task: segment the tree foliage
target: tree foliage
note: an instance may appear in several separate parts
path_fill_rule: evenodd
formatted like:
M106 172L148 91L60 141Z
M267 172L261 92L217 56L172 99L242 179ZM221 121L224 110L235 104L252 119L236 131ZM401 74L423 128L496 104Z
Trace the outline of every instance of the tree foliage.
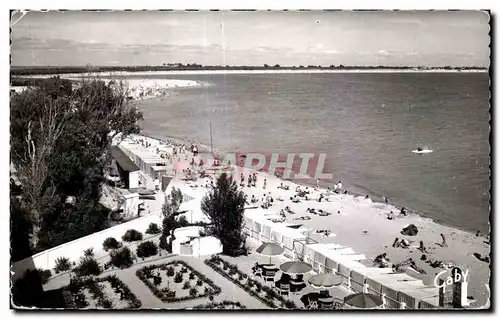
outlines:
M229 174L222 173L218 179L216 185L207 196L202 199L201 208L205 215L210 218L211 222L207 227L208 234L216 237L221 241L223 248L223 253L232 256L237 256L246 253L245 238L242 233L242 229L244 220L244 210L245 200L244 193L238 187L236 183Z
M120 82L105 82L96 78L86 77L75 83L55 77L37 83L36 87L11 96L10 130L11 134L11 159L23 188L19 199L20 204L14 213L25 217L30 224L30 244L33 251L43 250L106 228L109 210L99 204L105 169L109 162L111 141L120 133L122 137L140 132L139 125L142 115L133 105L127 102L127 88ZM75 204L65 204L69 195L76 199Z

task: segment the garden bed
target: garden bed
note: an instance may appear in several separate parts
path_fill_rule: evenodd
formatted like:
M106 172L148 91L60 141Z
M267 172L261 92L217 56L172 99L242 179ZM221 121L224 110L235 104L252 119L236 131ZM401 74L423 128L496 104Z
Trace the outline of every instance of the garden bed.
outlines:
M214 256L209 259L205 260L205 263L214 270L243 289L248 293L258 299L271 308L280 308L293 309L298 308L294 302L286 299L270 287L262 284L259 282L248 277L248 275L239 270L236 265L231 264L225 261L221 258L217 256Z
M210 280L183 261L173 261L168 263L146 266L138 270L136 274L139 279L144 282L157 298L164 302L176 302L212 296L219 294L221 289Z
M140 308L142 305L140 301L121 280L114 276L106 276L108 277L94 279L94 278L84 279L72 279L69 285L65 287L63 295L66 303L66 308L91 309L133 309Z
M235 302L226 300L219 302L212 302L205 304L198 305L192 308L192 309L199 310L239 310L246 309L246 307L239 302Z

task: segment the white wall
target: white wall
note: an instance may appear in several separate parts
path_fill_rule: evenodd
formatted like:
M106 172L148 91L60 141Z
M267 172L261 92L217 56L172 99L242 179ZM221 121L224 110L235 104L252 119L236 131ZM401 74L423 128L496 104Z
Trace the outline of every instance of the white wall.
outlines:
M139 188L140 172L141 171L136 171L134 172L130 172L129 175L129 188L133 189L134 188Z
M137 193L133 193L123 196L125 200L122 206L123 211L124 215L123 217L125 221L130 220L137 217L138 215L138 208L140 200L139 199L140 195Z
M201 256L205 256L209 255L222 253L222 245L219 239L212 236L203 237L197 238L192 241L193 252L193 256L199 257Z
M12 278L14 280L23 276L26 270L36 268L49 269L53 269L55 265L55 260L59 257L64 257L68 258L72 261L78 261L83 255L83 251L91 247L95 251L102 251L102 244L105 239L109 237L113 237L119 241L128 229L136 229L144 234L150 223L155 223L161 226L163 218L162 214L158 213L139 218L129 222L118 225L96 233L78 239L50 249L34 255L33 256L17 262L12 265L11 271L15 272Z

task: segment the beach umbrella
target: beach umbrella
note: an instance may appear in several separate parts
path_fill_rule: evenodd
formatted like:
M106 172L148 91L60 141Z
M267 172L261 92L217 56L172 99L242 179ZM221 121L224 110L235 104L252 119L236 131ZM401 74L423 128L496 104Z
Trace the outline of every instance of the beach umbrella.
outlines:
M309 284L315 288L317 289L326 290L332 288L332 287L341 285L344 279L340 276L332 273L322 273L324 274L320 274L312 276L308 279Z
M355 293L357 294L352 294L344 298L344 305L352 308L365 309L369 309L378 308L384 304L382 298L376 295L368 293Z
M267 242L265 242L255 250L259 255L269 256L269 263L271 263L271 257L280 255L284 253L284 248L279 245L275 243Z
M280 270L284 272L284 273L297 275L299 274L303 274L307 273L312 270L312 266L310 264L300 261L293 261L289 262L286 262L280 265Z
M328 294L328 289L331 289L332 287L341 285L344 279L340 276L332 273L324 273L322 274L314 275L309 278L308 281L311 286L315 288L320 290L320 294L323 293Z

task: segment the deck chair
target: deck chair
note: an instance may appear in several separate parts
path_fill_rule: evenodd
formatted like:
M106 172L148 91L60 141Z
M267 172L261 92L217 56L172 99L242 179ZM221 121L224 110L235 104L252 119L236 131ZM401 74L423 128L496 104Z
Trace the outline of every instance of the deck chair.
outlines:
M276 288L278 291L280 295L284 295L289 296L290 294L290 284L279 284Z
M251 278L253 279L257 276L263 277L263 275L262 268L259 267L252 273Z
M274 281L274 279L276 272L277 271L270 271L268 270L263 277L266 282L271 281L275 282Z
M318 304L316 300L312 301L311 301L308 306L308 309L318 309Z

